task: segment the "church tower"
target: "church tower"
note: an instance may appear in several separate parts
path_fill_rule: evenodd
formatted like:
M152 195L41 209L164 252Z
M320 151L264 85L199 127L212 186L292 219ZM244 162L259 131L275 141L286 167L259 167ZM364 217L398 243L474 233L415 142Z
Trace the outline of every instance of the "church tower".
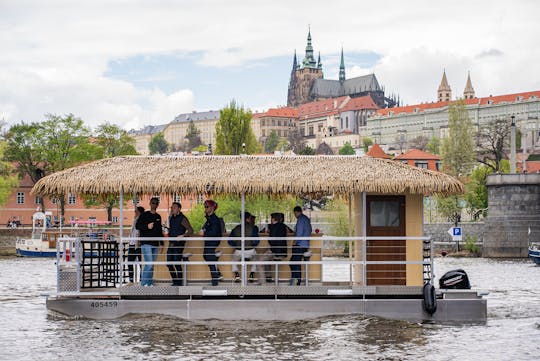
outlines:
M322 64L320 60L320 54L317 62L315 59L310 30L308 30L307 43L305 51L305 56L300 66L297 63L296 52L293 61L293 67L289 84L287 105L289 106L296 107L307 102L311 101L310 96L311 88L315 79L323 78Z
M471 99L475 98L475 93L470 77L470 73L469 71L465 88L463 94L464 99Z
M452 97L451 89L448 83L446 76L445 70L444 69L442 79L437 92L438 94L438 102L449 101L451 101Z
M339 71L339 80L342 85L345 80L345 70L344 59L343 48L342 46L341 53L341 59Z

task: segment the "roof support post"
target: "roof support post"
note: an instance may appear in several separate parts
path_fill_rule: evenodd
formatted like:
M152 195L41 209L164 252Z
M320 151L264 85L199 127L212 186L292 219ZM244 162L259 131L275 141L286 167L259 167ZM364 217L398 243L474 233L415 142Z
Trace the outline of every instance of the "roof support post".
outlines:
M245 193L246 192L242 191L241 196L241 259L242 265L241 263L242 277L242 286L246 286L247 284L247 270L245 262Z
M366 194L365 190L362 194L362 232L363 242L362 240L363 246L363 264L362 269L363 267L362 278L363 276L362 286L367 287L367 267L366 263L367 259L367 238L366 240L367 234L367 213Z
M120 191L119 198L119 235L119 248L118 246L119 252L119 277L118 282L121 288L123 283L124 269L124 261L123 238L123 191Z
M349 237L351 237L353 232L352 227L353 227L352 222L352 203L351 194L349 191L348 198L348 224L349 222L348 233ZM353 241L349 240L348 242L349 258L350 262L352 260L353 250ZM349 282L352 287L353 279L353 267L352 262L349 266Z

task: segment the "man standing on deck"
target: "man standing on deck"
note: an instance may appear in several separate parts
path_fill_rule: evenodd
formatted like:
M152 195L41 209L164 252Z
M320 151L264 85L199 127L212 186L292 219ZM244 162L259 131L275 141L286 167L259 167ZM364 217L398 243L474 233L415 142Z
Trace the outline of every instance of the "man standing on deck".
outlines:
M216 216L215 212L218 206L216 202L212 200L206 200L204 203L204 207L205 215L207 220L203 227L203 235L206 237L222 237L222 227L220 219ZM203 257L206 262L214 262L218 261L218 257L216 255L216 248L219 246L220 240L205 240L204 245ZM220 274L215 264L209 264L208 266L211 274L212 286L217 286L220 278Z
M184 237L190 237L193 233L193 229L187 217L185 217L181 211L181 204L178 202L173 202L171 208L172 211L169 217L169 241L167 253L167 258L168 266L172 281L174 286L181 286L183 282L182 264L168 264L171 262L181 262L183 259L183 253L185 245L185 241Z
M296 206L293 211L297 221L295 228L295 237L311 237L312 229L310 219L302 213L302 209L300 206ZM296 239L293 244L291 262L298 262L302 260L304 253L308 251L309 247L309 239ZM291 276L290 285L295 286L301 283L301 264L290 264Z
M163 237L161 216L156 211L159 204L159 199L155 197L150 200L150 210L143 213L137 221L136 226L140 233L140 238L141 250L143 255L144 265L141 277L141 286L153 286L153 280L154 262L156 261L159 248L164 242L161 240L149 240L144 238L159 238Z

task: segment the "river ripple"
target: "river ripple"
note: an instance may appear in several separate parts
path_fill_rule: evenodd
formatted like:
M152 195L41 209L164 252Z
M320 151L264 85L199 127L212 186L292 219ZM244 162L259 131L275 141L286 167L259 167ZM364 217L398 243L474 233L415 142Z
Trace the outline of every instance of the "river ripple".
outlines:
M346 359L395 360L421 359L440 360L520 360L537 359L540 342L540 269L527 260L499 260L452 258L436 259L435 270L438 276L451 269L464 268L468 273L473 287L488 291L488 321L484 324L420 324L357 316L344 316L297 322L226 322L218 321L190 322L162 316L132 316L118 320L102 321L61 319L47 314L42 294L54 291L55 277L54 260L10 258L0 260L0 360L7 360L163 360L204 360L209 359L232 360L342 360ZM339 273L339 268L330 272Z

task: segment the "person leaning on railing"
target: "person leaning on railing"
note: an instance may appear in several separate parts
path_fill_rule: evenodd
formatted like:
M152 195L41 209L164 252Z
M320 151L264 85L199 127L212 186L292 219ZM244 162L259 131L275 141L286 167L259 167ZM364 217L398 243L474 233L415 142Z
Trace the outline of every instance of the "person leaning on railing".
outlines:
M239 237L241 237L241 226L240 224L231 230L230 237L235 238L227 240L229 245L234 248L234 252L231 256L232 261L237 262L242 259L242 243ZM248 212L244 212L244 229L246 237L259 237L259 230L255 223L255 216ZM259 243L259 239L255 240L245 240L244 247L244 259L250 260L254 258L257 253L255 249ZM238 267L238 264L232 264L232 272L234 273L234 277L235 282L240 282L240 275ZM255 264L252 264L249 276L249 282L253 282L256 281L255 275L257 268Z
M169 241L167 253L167 264L171 277L173 286L181 286L183 282L182 264L170 264L173 262L181 262L183 259L183 253L185 245L185 241L184 237L190 237L193 233L193 229L189 221L181 211L181 204L178 202L173 202L171 208L172 212L168 219L169 229Z
M204 203L204 207L205 215L207 220L202 229L204 237L222 237L222 225L220 220L215 213L218 205L214 200L206 200ZM216 248L219 246L220 240L205 240L204 245L203 257L206 262L214 262L218 261L218 257L216 255ZM211 275L211 281L213 286L217 286L220 278L220 274L216 265L214 264L208 264Z
M296 206L293 210L294 214L297 219L297 222L295 228L295 237L311 237L312 229L310 219L302 213L302 209L300 206ZM308 251L309 247L309 239L295 239L293 244L292 251L291 262L298 262L302 260L304 253ZM301 282L301 264L290 264L291 276L290 285L299 285Z
M160 201L155 197L150 200L150 210L143 213L139 218L136 224L136 229L140 230L141 244L141 250L143 255L144 265L141 280L141 286L153 286L153 279L154 263L156 260L159 249L163 244L163 240L149 240L143 239L151 237L154 238L159 238L163 237L161 216L156 211Z

